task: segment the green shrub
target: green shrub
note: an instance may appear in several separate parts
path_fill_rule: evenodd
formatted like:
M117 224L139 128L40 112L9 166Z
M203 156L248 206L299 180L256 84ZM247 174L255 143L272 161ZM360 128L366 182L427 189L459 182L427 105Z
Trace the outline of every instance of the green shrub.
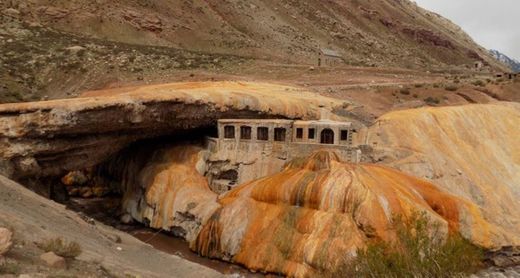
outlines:
M419 84L421 83L413 85L416 87L414 88L421 88L425 85L423 84Z
M433 88L438 88L441 86L437 83L435 83L434 85L433 83Z
M38 244L38 247L46 252L53 252L57 255L66 258L74 258L80 255L82 251L80 245L76 242L69 242L65 241L61 238L56 238L47 240Z
M440 238L439 227L430 223L424 213L415 213L405 222L402 217L394 217L394 223L397 239L393 242L376 241L369 243L365 249L358 250L357 258L350 260L345 260L330 277L388 277L392 278L408 277L412 278L419 277L450 277L463 276L477 271L482 266L483 256L483 250L459 236L451 236L443 242Z
M447 85L445 88L445 90L450 91L456 91L460 88L459 87L453 84L449 84L451 85Z

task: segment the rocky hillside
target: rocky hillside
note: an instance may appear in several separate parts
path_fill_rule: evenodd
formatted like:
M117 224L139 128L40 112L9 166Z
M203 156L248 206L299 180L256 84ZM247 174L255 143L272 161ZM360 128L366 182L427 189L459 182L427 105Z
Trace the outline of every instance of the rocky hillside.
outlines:
M513 72L520 72L520 61L519 61L515 59L511 58L497 50L490 50L491 55L499 61L505 64L512 69Z
M40 25L85 36L126 43L148 45L160 45L207 52L231 54L287 62L315 63L318 48L329 48L338 51L348 64L396 66L427 68L443 65L469 65L478 59L495 66L499 66L484 49L480 47L457 26L439 15L425 10L408 0L384 0L371 2L354 0L303 1L285 0L218 1L214 0L205 1L167 0L141 1L134 0L112 1L103 0L91 1L78 0L64 1L36 0L32 1L10 0L2 5L3 13L20 18L31 25Z
M0 277L19 277L8 273L16 273L23 277L119 277L124 273L124 277L198 277L219 278L225 276L209 268L189 262L180 257L159 252L147 244L141 242L132 236L96 221L82 214L75 213L61 205L40 196L18 184L0 175L0 226L10 228L14 233L13 244L10 251L2 255L16 262L10 269L1 267ZM37 247L38 243L54 238L60 238L78 243L82 250L81 255L75 260L67 260L67 268L62 269L48 266L41 262L39 256L45 252Z

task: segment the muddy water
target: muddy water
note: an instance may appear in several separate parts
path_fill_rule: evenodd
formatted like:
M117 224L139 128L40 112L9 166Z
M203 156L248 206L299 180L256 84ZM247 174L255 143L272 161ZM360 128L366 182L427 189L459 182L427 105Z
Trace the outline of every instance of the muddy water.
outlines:
M129 232L129 233L140 240L151 245L158 250L181 257L187 260L210 268L218 271L224 274L238 274L242 277L276 277L274 276L267 276L257 273L251 273L246 269L236 265L218 260L214 260L204 257L202 257L190 250L187 243L181 239L163 233L148 229L142 228Z
M237 265L218 260L202 257L190 250L187 242L179 238L174 237L165 233L156 231L145 227L141 225L125 225L120 223L115 217L119 210L119 198L115 195L115 197L86 199L80 198L71 198L67 204L68 208L93 218L105 224L127 233L163 252L181 257L187 260L207 267L215 270L223 274L237 274L241 277L253 278L262 277L279 277L272 275L264 275L260 273L253 273L242 267Z

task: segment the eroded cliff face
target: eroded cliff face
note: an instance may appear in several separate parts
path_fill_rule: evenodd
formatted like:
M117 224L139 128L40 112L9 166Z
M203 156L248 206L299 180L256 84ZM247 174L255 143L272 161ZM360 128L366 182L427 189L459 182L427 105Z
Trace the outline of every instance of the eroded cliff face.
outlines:
M305 160L293 162L278 174L246 184L219 197L219 202L222 206L204 227L193 246L194 250L205 256L225 258L253 269L299 277L314 275L333 270L345 256L351 256L371 238L391 240L395 237L392 225L393 217L399 215L406 217L417 211L425 213L432 223L438 224L444 236L450 231L455 233L462 229L473 231L470 239L474 242L483 244L496 233L481 217L479 211L473 204L441 191L429 183L382 166L341 163L333 152L322 151Z
M383 166L342 163L332 151L321 151L306 159L298 159L288 164L282 172L240 186L233 190L218 196L210 190L207 179L203 176L207 169L206 160L209 152L200 147L192 145L179 145L145 153L111 161L104 167L115 169L121 179L124 191L123 209L135 219L154 228L169 231L186 239L192 249L202 255L242 264L250 269L299 277L319 274L332 269L347 256L351 256L370 239L392 240L395 236L392 225L393 217L399 215L408 216L415 212L424 212L431 222L439 226L442 234L457 233L462 230L471 232L464 234L474 242L487 247L491 238L500 237L499 232L482 218L480 209L470 202L441 191L434 185Z
M27 103L0 105L0 171L13 178L58 175L66 171L82 169L98 164L136 140L161 136L182 134L183 131L214 126L219 118L271 118L318 119L324 116L335 118L331 111L349 110L349 103L331 98L323 97L297 88L263 83L237 82L195 82L193 83L177 83L99 91L89 93L83 98Z
M374 148L370 155L374 160L393 167L373 164L350 164L339 161L334 153L326 150L316 153L309 158L295 160L287 164L283 171L242 185L233 190L218 196L210 190L206 179L208 152L204 148L191 145L178 146L144 154L134 161L139 163L118 162L126 171L123 179L125 188L124 209L136 219L153 227L167 230L186 239L192 249L202 255L226 260L244 265L250 269L299 277L319 274L334 267L347 256L351 256L370 239L392 240L395 236L392 225L392 217L396 215L408 216L417 211L426 213L431 222L439 226L442 234L459 233L474 243L487 248L519 244L518 226L519 158L519 106L505 103L500 105L476 105L457 107L420 109L396 112L385 115L373 126L367 130L367 142Z
M367 142L375 149L373 160L412 175L430 180L443 190L473 203L481 209L484 219L490 223L499 231L498 238L490 238L490 245L520 245L520 153L520 106L515 103L504 103L496 105L470 105L454 107L428 108L394 112L384 115L369 129ZM467 236L473 232L463 230ZM462 220L466 217L461 215Z

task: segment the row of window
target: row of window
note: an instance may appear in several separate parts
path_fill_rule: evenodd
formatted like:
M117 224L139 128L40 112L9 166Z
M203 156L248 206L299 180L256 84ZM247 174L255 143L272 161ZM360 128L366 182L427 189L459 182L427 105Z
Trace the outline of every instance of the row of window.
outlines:
M342 141L346 141L348 140L349 132L348 130L341 130L340 136L340 140ZM334 137L334 132L329 129L325 129L322 131L322 136L328 137L332 137L332 141ZM296 138L299 139L303 139L303 128L297 128L296 131ZM314 139L315 137L315 129L313 128L309 128L308 131L308 139ZM324 131L325 133L324 135L323 133Z
M320 135L320 142L323 144L334 144L334 130L328 129L323 129ZM257 140L264 141L268 141L269 137L269 127L257 127ZM240 126L240 139L248 140L252 140L252 128L249 126ZM274 141L284 142L286 139L286 128L274 128ZM224 126L224 138L229 139L235 139L235 126ZM347 141L349 136L349 130L340 130L340 141ZM315 128L308 128L308 139L315 139L315 135L316 131ZM303 128L296 128L296 139L303 139Z
M257 127L257 140L268 141L269 137L269 127ZM240 139L248 140L252 139L252 128L248 126L240 126ZM286 140L286 128L274 128L274 141L278 141L282 142ZM235 139L235 126L224 126L224 138L229 139Z
M344 141L348 140L348 130L341 130L340 139L340 140ZM303 139L303 128L297 128L296 131L296 138L299 139ZM315 137L315 129L313 128L309 128L308 133L308 139L314 139Z

